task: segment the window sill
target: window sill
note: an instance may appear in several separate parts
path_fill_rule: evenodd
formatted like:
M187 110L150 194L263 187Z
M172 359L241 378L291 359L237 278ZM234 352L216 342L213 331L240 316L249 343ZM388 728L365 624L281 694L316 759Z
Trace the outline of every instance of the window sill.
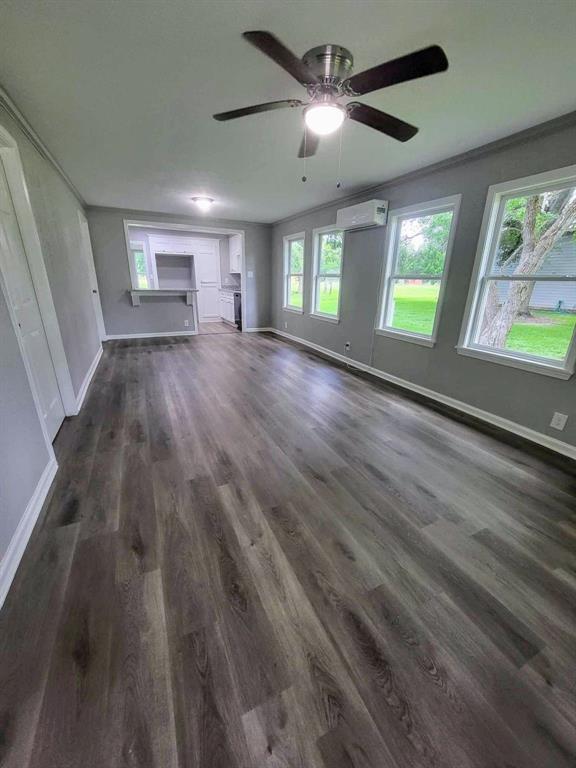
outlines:
M335 316L318 313L313 311L310 315L311 317L316 319L321 320L335 324L339 324L339 317L335 317Z
M375 328L375 334L396 339L413 343L430 348L434 347L436 342L433 338L418 335L387 328Z
M457 346L456 348L458 353L463 355L472 357L494 363L508 366L530 372L549 376L565 380L570 379L574 372L567 368L543 362L539 362L496 352L491 352L484 349L471 347Z
M304 312L303 308L297 308L288 306L284 306L282 311L298 314L303 314Z

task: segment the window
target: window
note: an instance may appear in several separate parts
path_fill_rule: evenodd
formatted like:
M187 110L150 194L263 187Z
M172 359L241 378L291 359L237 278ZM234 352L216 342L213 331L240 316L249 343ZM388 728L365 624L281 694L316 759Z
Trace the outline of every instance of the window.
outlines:
M316 230L314 234L315 246L314 273L312 315L337 322L339 315L344 233L339 230L331 229L327 230Z
M156 277L150 263L144 242L130 241L130 250L131 268L133 287L141 290L154 289L156 285Z
M445 279L455 228L460 195L390 212L382 297L377 329L377 333L401 338L428 346L434 345Z
M305 236L304 232L284 238L284 274L285 278L284 291L284 309L300 312L304 311L303 310L304 255Z
M490 187L473 283L459 352L568 379L574 368L574 331L576 324L576 166L565 170Z

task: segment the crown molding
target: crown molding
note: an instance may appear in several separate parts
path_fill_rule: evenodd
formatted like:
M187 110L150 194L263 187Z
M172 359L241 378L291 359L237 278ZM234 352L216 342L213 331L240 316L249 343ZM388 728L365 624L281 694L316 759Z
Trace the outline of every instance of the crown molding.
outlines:
M501 138L423 167L354 191L349 194L318 205L310 208L306 208L272 223L274 227L285 224L302 216L328 209L336 205L340 206L363 201L384 192L388 188L394 185L414 180L438 171L443 170L494 152L500 151L510 146L517 145L527 142L538 136L550 134L571 126L576 125L576 110Z
M27 139L44 159L51 164L54 169L66 184L83 208L86 207L86 203L82 196L78 190L45 144L33 128L4 87L0 86L0 106L17 125Z

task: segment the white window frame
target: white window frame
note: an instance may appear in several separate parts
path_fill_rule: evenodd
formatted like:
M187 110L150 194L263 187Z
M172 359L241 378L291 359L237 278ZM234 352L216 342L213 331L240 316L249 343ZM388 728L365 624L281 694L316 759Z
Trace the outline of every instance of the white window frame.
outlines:
M284 265L283 303L283 310L299 314L303 314L304 310L304 288L306 257L306 232L302 232L289 235L283 237ZM290 247L292 242L299 240L303 241L303 254L302 273L292 273L290 270ZM297 307L289 304L290 288L290 276L301 276L302 280L303 294L303 298L302 307Z
M497 350L477 344L473 339L483 310L484 287L494 250L497 246L505 201L510 197L543 192L576 185L576 164L567 167L490 186L488 192L476 256L461 332L457 348L458 353L491 362L567 380L573 375L576 362L576 333L573 334L569 349L565 360L556 363L552 360L511 351ZM575 282L576 276L554 276L554 281L560 282L564 281ZM519 279L512 276L498 275L496 279L503 280ZM541 277L536 282L542 282L545 278Z
M313 264L313 274L311 298L310 316L318 319L337 324L340 322L340 315L344 265L345 241L345 231L333 225L317 228L313 230L314 253ZM336 315L321 312L316 310L317 287L319 278L323 276L319 274L320 248L320 244L321 236L328 233L341 233L342 237L342 249L340 274L328 275L330 277L338 277L340 281L337 312Z
M375 334L395 338L433 348L436 341L455 234L457 226L461 195L455 195L401 208L390 211L388 221L380 295L375 327ZM403 219L452 211L452 219L442 272L437 275L401 275L396 272L400 229ZM389 325L392 308L392 289L395 279L420 279L441 281L433 329L431 335L421 334L395 328Z
M134 251L141 251L144 253L146 265L146 274L148 278L149 286L148 290L153 290L158 288L158 281L156 267L156 258L151 256L150 251L146 242L137 240L129 240L129 250L128 250L130 274L132 283L133 290L141 290L138 285L138 277L134 257Z

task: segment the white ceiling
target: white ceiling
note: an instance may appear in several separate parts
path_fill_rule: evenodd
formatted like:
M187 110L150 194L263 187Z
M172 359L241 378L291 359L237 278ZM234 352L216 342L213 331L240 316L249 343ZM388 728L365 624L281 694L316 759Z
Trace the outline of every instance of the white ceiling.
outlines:
M576 109L576 2L569 0L211 0L2 0L0 7L0 79L89 204L189 214L191 195L205 193L218 199L211 216L272 222L296 212L442 159ZM344 125L341 192L336 189L338 138L325 139L317 156L307 164L308 183L302 184L303 162L296 158L301 132L301 116L296 109L259 115L228 123L213 122L212 113L275 99L303 97L304 89L240 37L242 30L270 29L300 56L312 46L329 42L341 44L353 51L357 71L433 43L442 44L450 62L449 72L367 95L365 101L421 127L418 136L404 145L357 124Z

